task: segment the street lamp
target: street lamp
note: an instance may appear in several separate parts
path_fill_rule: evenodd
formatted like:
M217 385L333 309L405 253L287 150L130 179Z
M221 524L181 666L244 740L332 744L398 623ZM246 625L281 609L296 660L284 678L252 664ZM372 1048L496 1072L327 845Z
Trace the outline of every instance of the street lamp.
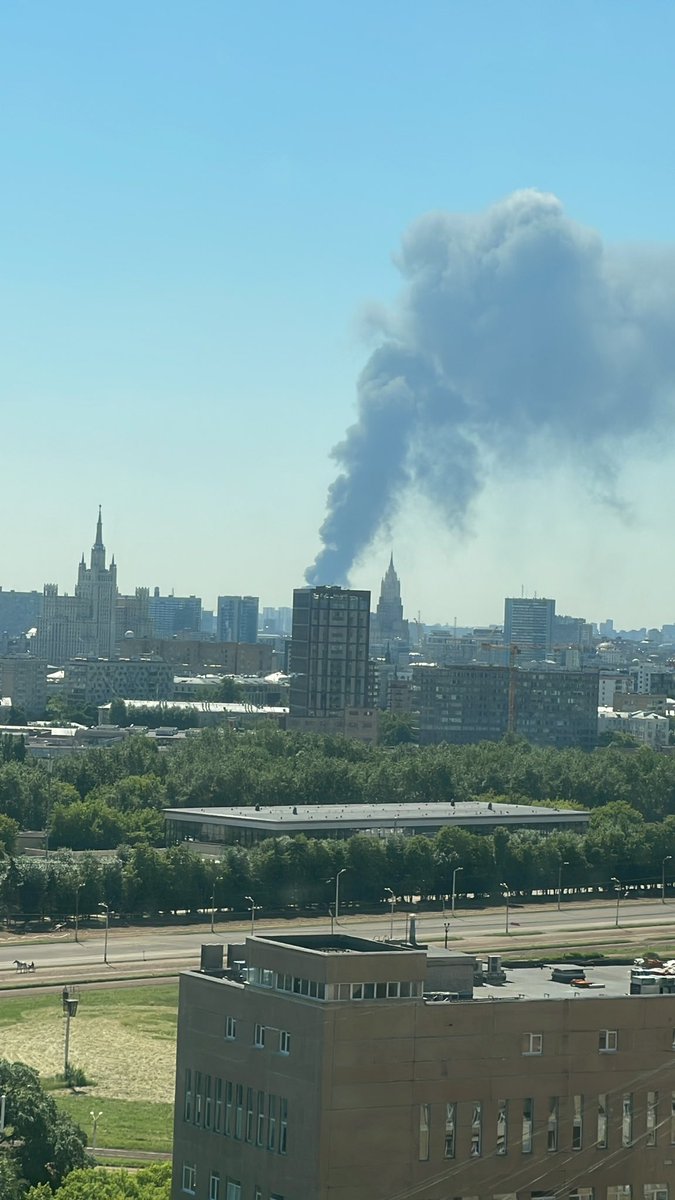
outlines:
M5 1120L6 1102L6 1094L2 1093L0 1096L0 1140L4 1137Z
M100 1110L97 1114L91 1109L90 1114L93 1123L92 1144L91 1148L94 1153L96 1149L96 1141L98 1121L103 1114Z
M455 918L456 885L456 877L458 873L464 870L463 866L458 866L454 868L452 876L451 914Z
M621 881L616 877L611 877L611 882L615 883L616 893L617 891L616 908L615 925L618 929L619 923L619 914L621 895Z
M505 933L509 935L509 885L503 881L500 885L504 890L504 898L506 907L505 926Z
M79 1001L75 996L71 995L68 988L64 988L63 992L62 1001L63 1010L66 1021L64 1052L64 1078L67 1082L69 1069L70 1020L76 1017Z
M342 868L337 872L335 882L335 899L334 914L336 923L338 922L339 916L339 884L341 875L345 873L348 868Z
M557 895L557 908L559 912L561 909L562 879L563 867L570 866L569 861L565 860L560 860L559 865Z
M665 865L668 861L672 861L672 855L667 855L662 862L662 878L661 883L662 899L662 903L665 904Z
M394 927L394 917L395 899L395 895L392 889L386 886L384 890L390 897L391 910L390 923L390 941L393 941Z
M104 953L103 960L106 965L108 964L108 959L107 955L108 951L109 916L109 904L100 901L98 907L105 910L105 924L104 947Z
M244 898L250 903L251 911L251 936L255 935L254 934L255 928L255 903L254 898L248 895Z

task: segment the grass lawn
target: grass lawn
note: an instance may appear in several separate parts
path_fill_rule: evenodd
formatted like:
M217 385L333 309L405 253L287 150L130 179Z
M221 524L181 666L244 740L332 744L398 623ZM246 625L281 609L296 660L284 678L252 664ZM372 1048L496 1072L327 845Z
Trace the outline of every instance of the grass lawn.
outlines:
M173 1102L177 1005L177 983L116 989L84 990L79 993L80 1003L76 1018L71 1020L69 1060L72 1064L83 1069L91 1083L85 1096L87 1118L92 1107L97 1111L110 1101L135 1102L164 1109ZM11 1061L21 1061L36 1068L42 1076L53 1077L63 1072L65 1026L60 996L28 993L19 997L3 998L0 1007L0 1054Z
M91 1094L74 1095L69 1093L52 1092L53 1097L60 1108L64 1109L85 1131L91 1144L93 1123L91 1113L100 1114L97 1127L97 1144L104 1147L134 1150L172 1151L173 1104L117 1099L103 1099Z

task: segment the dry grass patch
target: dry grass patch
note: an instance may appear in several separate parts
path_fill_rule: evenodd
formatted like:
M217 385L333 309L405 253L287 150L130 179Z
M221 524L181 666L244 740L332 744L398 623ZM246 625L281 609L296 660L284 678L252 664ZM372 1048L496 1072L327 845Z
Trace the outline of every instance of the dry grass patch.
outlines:
M142 1101L172 1102L174 1090L177 1003L177 985L163 986L81 992L77 1017L71 1021L69 1058L94 1081L88 1093L92 1096ZM63 1072L65 1023L59 997L29 994L24 997L0 1000L0 1043L2 1055L12 1061L20 1060L38 1069L41 1075L53 1076Z

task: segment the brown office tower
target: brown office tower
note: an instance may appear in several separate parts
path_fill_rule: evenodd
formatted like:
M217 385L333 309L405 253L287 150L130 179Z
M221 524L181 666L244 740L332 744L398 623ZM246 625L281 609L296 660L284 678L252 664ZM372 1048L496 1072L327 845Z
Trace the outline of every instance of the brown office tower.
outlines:
M366 708L369 701L369 642L370 592L322 586L294 589L292 619L290 712L291 718L341 718L347 708Z
M675 1191L675 994L630 995L628 968L604 968L604 984L578 991L546 970L504 972L491 960L472 998L474 960L469 956L408 944L398 946L340 935L249 937L243 945L229 947L228 967L222 968L222 946L203 947L202 969L181 976L172 1200L362 1200L667 1200Z

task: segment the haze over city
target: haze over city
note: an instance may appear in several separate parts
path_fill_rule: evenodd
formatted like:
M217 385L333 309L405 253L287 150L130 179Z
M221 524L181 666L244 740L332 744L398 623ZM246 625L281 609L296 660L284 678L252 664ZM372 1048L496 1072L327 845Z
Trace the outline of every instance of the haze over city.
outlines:
M98 503L104 504L107 546L119 559L122 592L141 584L200 594L211 607L219 593L253 593L282 606L305 577L376 589L393 544L407 611L428 622L499 623L504 595L555 595L559 609L628 628L674 621L675 566L668 551L675 486L673 442L674 180L668 154L674 12L661 4L645 12L625 3L568 4L560 14L534 3L426 4L419 13L385 4L237 9L206 0L194 9L175 3L6 7L0 15L3 269L2 307L2 469L6 505L0 571L3 588L39 588L48 580L68 591Z

